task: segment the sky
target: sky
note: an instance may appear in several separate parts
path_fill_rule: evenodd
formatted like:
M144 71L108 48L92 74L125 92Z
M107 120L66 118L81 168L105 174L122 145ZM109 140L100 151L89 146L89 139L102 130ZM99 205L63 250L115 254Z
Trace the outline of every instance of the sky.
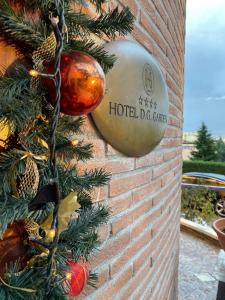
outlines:
M211 133L216 136L221 136L225 137L225 0L187 0L186 38L185 55L185 84L184 107L184 131L187 132L198 130L203 120Z

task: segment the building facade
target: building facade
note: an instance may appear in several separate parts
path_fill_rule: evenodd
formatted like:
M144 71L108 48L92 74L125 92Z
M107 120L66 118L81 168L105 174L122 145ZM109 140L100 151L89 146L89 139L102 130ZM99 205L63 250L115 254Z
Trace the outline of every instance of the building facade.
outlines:
M98 288L87 290L85 295L78 299L95 300L125 300L129 299L164 300L173 300L177 299L180 216L180 189L182 162L182 133L183 111L184 61L185 15L186 0L123 0L107 2L106 8L117 6L129 6L136 18L135 27L128 39L135 40L144 47L158 60L168 87L169 97L169 119L164 138L156 149L146 156L139 158L126 157L111 147L99 134L91 118L88 117L85 126L85 138L94 144L94 158L88 163L88 168L103 167L113 174L109 185L100 190L96 190L93 196L96 202L107 204L111 209L111 216L109 224L103 227L100 232L103 243L100 252L97 252L92 262L92 266L99 274Z

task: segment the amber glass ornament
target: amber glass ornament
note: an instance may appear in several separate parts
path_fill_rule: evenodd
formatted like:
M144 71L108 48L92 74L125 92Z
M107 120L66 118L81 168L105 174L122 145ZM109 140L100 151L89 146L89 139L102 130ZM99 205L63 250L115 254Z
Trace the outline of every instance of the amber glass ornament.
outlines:
M75 262L71 261L68 263L69 269L66 278L67 276L69 288L69 294L71 297L75 297L79 295L83 290L86 284L88 276L88 268L86 263L84 262Z
M8 265L12 262L19 260L21 268L23 269L25 267L28 260L27 253L27 247L24 242L27 237L27 233L25 228L25 224L22 220L17 222L12 223L14 224L9 225L4 234L2 240L0 240L0 278L4 278L5 271L6 269L6 265Z
M65 114L74 116L86 114L94 110L101 101L105 92L105 75L99 63L92 57L82 52L76 51L68 53L63 53L61 61L61 74L62 78L61 95L61 107L60 111ZM48 100L53 106L55 101L55 88L53 80L44 77L44 86L47 90L48 96ZM45 62L45 68L44 72L50 74L54 74L54 62L49 63Z

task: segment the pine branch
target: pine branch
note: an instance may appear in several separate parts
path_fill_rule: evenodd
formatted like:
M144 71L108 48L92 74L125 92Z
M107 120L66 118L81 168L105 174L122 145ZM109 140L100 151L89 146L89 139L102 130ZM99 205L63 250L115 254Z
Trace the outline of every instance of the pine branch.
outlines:
M92 205L92 201L91 197L88 193L81 191L83 192L78 193L78 201L81 206L81 208L90 208Z
M21 155L22 154L16 153L16 152L12 150L5 153L4 152L0 153L0 173L1 177L5 172L8 172L11 166L16 164L16 163L20 161Z
M43 95L39 91L39 94L31 91L30 88L30 79L25 68L20 66L11 72L10 76L0 76L0 97L1 101L0 112L0 117L3 117L14 124L16 128L20 130L26 126L29 119L35 118L41 111L42 101Z
M80 192L84 190L88 191L92 189L93 187L97 187L105 185L109 181L110 175L102 169L97 170L97 169L87 172L86 172L81 176L80 177L74 169L65 171L61 168L59 168L59 171L60 183L62 191L65 196L69 194L69 192L74 191Z
M46 257L40 257L43 266L39 265L36 269L35 267L31 268L26 268L21 271L21 264L19 260L7 266L5 282L10 286L14 287L14 289L7 286L3 284L0 285L0 299L10 299L15 300L13 299L22 300L22 299L37 300L44 299L44 291L43 287L46 279L46 266L45 268L46 261ZM30 289L27 291L21 289L23 289Z
M92 287L97 288L96 285L97 280L98 282L98 274L91 272L90 271L87 284Z
M54 208L53 203L49 202L51 203L47 203L42 207L43 208L35 211L33 211L29 212L29 218L33 219L33 220L39 224L41 224L48 216L53 210ZM29 203L30 205L30 202ZM28 206L29 208L29 205Z
M0 238L2 238L3 233L4 233L8 226L8 224L10 224L17 220L21 220L25 219L28 215L28 203L25 199L21 199L19 200L16 198L12 196L8 196L6 201L3 200L5 199L0 199L1 206L0 207L0 217L1 215L0 222Z
M96 59L102 67L105 73L107 73L113 66L117 58L113 55L109 54L105 51L103 46L97 46L94 41L86 40L88 41L71 40L66 46L66 50L68 51L75 50L84 52L90 55Z
M92 19L86 15L81 13L77 13L72 11L68 11L66 15L65 15L70 34L74 35L75 37L78 35L86 35L90 33L93 33L101 37L104 34L110 38L115 38L116 34L121 35L125 35L132 31L134 21L134 17L128 8L124 8L120 13L117 7L114 10L108 13L102 14L96 19Z
M103 11L102 10L102 6L105 2L106 4L106 0L90 0L90 3L94 4L96 8L97 12Z
M30 300L35 299L34 297L34 293L30 293L20 290L19 289L30 288L34 289L34 286L30 286L31 277L32 278L36 279L34 278L36 277L32 269L30 269L24 272L20 273L19 272L20 268L20 264L19 261L12 264L8 267L8 268L6 272L8 275L5 280L7 284L15 287L20 288L18 289L14 289L10 288L10 287L3 284L0 284L0 299L14 300L15 299L21 300L22 299L26 299L29 297Z
M12 46L16 48L20 53L24 53L28 56L44 41L44 37L35 27L28 23L27 23L19 18L17 18L13 15L6 14L3 10L0 10L0 30L1 38L0 40L4 40L7 44Z
M23 173L24 171L25 166L24 165L24 161L20 160L22 154L18 154L12 151L8 151L10 152L0 154L0 193L4 193L3 194L6 199L2 200L3 201L7 200L6 194L12 193L13 195L12 186L12 181L16 182L16 179L18 175Z
M76 262L81 256L86 260L88 260L89 255L94 251L99 244L98 234L96 233L96 229L101 225L107 222L109 215L108 210L104 207L99 205L99 206L94 207L87 209L81 210L78 218L70 222L68 230L61 233L60 238L60 243L66 244L67 249L72 251L73 258Z
M26 127L27 124L30 120L35 118L40 112L40 108L42 97L39 95L30 93L30 94L26 96L23 100L21 99L18 100L15 94L15 98L9 99L12 101L8 101L8 106L7 103L7 99L6 97L2 98L2 107L0 107L0 117L4 117L9 121L10 121L14 124L16 129L19 131Z
M93 145L91 144L84 144L80 143L75 147L73 147L73 151L71 151L71 160L74 156L74 154L77 158L77 160L80 160L85 161L93 157L92 154Z
M12 6L8 0L1 0L0 5L0 10L4 11L6 13L11 15L15 15L15 13L12 7Z
M31 9L46 9L51 6L54 2L51 0L24 0L24 4L26 8ZM18 0L14 0L16 1Z
M82 142L80 142L75 146L72 145L70 140L65 139L62 143L56 146L56 149L59 156L63 156L66 161L76 158L76 160L81 161L79 160L85 161L91 158L92 158L92 148L93 148L92 144L82 144Z
M84 123L85 120L82 117L76 118L69 116L64 115L63 117L59 119L59 122L57 128L57 132L60 133L64 131L66 131L73 134L79 133L81 132L80 128Z
M106 170L100 169L96 169L88 172L86 171L83 176L74 177L75 181L74 179L75 186L79 187L86 190L89 190L95 187L103 186L103 185L107 184L110 178L110 174L105 171Z
M6 97L10 98L15 96L13 95L21 95L21 94L29 91L30 78L28 74L27 69L22 65L18 65L14 67L16 68L10 70L10 76L8 73L5 77L3 73L4 72L0 73L0 93L1 97Z

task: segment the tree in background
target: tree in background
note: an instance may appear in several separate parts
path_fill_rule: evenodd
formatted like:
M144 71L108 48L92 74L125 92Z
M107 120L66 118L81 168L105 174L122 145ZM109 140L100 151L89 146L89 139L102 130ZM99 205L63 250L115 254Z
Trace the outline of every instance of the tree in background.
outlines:
M100 243L98 233L99 226L107 221L109 212L105 206L92 204L91 192L94 187L100 187L108 182L109 176L103 169L79 172L76 167L76 161L85 161L92 157L92 145L83 143L76 137L84 120L79 116L93 109L93 100L104 94L104 75L102 68L106 72L113 67L115 57L106 53L103 47L95 44L93 33L101 38L112 39L119 35L124 35L132 30L134 18L128 8L106 11L107 0L90 0L89 4L96 8L96 18L86 15L88 0L0 0L0 40L17 50L19 58L1 74L0 79L0 228L0 299L11 300L27 299L32 300L63 300L70 296L77 296L82 290L87 280L92 286L97 276L89 271L89 259Z
M197 160L210 161L214 161L216 158L215 147L215 143L204 122L203 122L200 128L197 133L197 138L195 142L194 141L195 151L194 149L191 153L191 160Z
M181 211L184 216L186 219L204 224L205 222L210 223L215 217L215 213L214 204L216 201L216 194L214 191L210 191L206 188L183 188L182 190L181 203ZM204 182L199 181L198 184L203 184Z
M221 139L221 136L219 140L215 141L216 157L216 161L223 162L225 162L225 144L222 138Z

